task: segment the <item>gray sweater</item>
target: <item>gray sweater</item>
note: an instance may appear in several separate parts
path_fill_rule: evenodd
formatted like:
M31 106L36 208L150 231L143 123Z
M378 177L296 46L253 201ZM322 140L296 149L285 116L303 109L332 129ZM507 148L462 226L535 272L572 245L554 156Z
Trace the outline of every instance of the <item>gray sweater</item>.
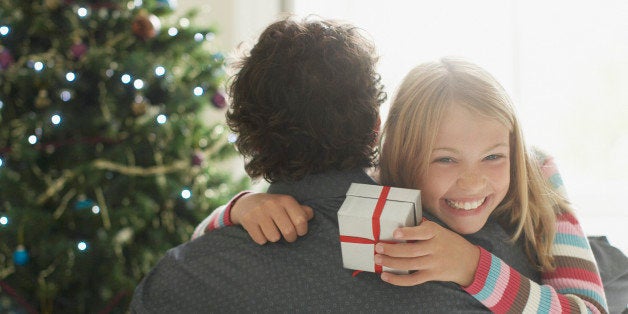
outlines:
M485 307L455 284L448 282L431 282L411 287L397 287L384 282L376 274L364 272L353 278L352 271L342 267L337 218L337 211L344 199L349 186L352 182L370 184L377 184L361 170L346 172L334 172L309 176L302 181L273 183L269 189L270 193L288 194L314 209L316 215L309 223L309 232L294 243L271 243L261 246L254 243L241 227L228 227L213 231L195 240L170 249L155 267L142 281L136 289L130 311L141 313L206 313L223 312L227 313L260 312L276 313L299 312L411 312L430 313L489 312ZM520 244L511 245L507 241L508 235L497 223L490 221L478 233L465 237L471 242L482 246L505 261L524 275L538 282L539 274L528 261Z

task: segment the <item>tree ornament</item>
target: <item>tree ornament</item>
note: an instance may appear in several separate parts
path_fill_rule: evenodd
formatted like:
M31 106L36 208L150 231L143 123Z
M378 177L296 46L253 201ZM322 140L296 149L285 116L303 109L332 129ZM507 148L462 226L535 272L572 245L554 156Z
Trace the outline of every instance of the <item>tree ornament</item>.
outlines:
M147 111L149 104L145 99L144 97L138 96L137 95L134 102L131 106L132 111L135 116L140 116L144 115Z
M226 105L226 99L223 93L219 91L218 91L212 96L211 101L214 106L219 109L223 109Z
M200 152L195 152L192 156L192 165L195 166L200 166L203 164L204 160L204 155Z
M59 6L61 3L61 1L59 0L45 0L44 2L46 7L50 10L56 10Z
M174 10L175 9L177 5L177 1L175 0L157 0L156 3L158 8L170 10Z
M132 31L134 35L143 40L147 40L155 37L159 31L161 27L161 23L158 17L154 15L150 15L144 11L141 11L134 19L132 22Z
M81 210L91 208L95 204L93 200L90 199L83 196L82 196L75 202L74 206L75 210Z
M29 259L29 255L24 246L19 244L13 254L13 260L14 264L18 266L22 266L28 263Z
M35 100L35 107L39 109L42 109L47 107L51 104L51 100L48 96L48 91L44 89L40 89L42 90L39 90L38 94Z
M80 60L88 50L88 46L85 44L81 42L75 42L70 48L70 53L73 59L76 60Z
M12 55L8 49L1 46L0 47L0 70L4 70L6 69L14 63L14 59Z

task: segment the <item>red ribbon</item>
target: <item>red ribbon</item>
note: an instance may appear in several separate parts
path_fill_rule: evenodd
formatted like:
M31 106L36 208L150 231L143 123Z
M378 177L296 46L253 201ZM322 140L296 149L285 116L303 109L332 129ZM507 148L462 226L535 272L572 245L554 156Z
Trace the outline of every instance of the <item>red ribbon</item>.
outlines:
M383 211L390 188L390 187L384 185L380 194L371 219L372 223L373 240L366 238L349 236L345 236L341 235L339 240L342 242L364 244L375 244L379 242L380 230L380 218ZM382 273L382 266L375 264L374 269L375 273ZM354 272L353 276L357 275L358 272ZM374 256L376 254L374 245ZM394 242L386 242L389 243L396 243Z

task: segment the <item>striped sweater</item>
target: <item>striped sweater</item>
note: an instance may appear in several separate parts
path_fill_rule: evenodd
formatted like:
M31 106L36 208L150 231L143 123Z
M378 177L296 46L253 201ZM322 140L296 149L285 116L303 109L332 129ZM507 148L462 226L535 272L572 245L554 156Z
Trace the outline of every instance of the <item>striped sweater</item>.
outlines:
M601 279L594 256L583 231L576 218L571 213L562 213L557 218L557 229L552 248L555 259L556 270L542 274L542 286L517 272L498 257L480 247L480 258L472 284L462 288L495 313L609 313ZM229 203L216 209L198 225L192 237L193 239L213 230L231 225L230 212L233 205L240 197L251 192L245 191L235 196ZM535 155L544 176L558 193L566 196L564 185L553 158L539 151L535 151Z
M480 259L473 283L463 289L495 313L607 313L608 309L602 283L593 254L586 238L578 222L574 216L568 213L563 213L557 217L557 231L552 248L555 259L556 270L542 273L542 286L523 276L496 256L481 248Z

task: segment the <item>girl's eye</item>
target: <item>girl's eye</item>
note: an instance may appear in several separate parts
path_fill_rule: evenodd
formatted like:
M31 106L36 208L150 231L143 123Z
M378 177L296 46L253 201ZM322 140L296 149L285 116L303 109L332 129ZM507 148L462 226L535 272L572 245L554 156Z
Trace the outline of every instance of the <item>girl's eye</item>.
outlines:
M450 163L454 162L454 159L450 157L442 157L435 159L435 162L442 163Z
M492 154L485 157L485 160L496 160L504 157L504 156L496 154Z

